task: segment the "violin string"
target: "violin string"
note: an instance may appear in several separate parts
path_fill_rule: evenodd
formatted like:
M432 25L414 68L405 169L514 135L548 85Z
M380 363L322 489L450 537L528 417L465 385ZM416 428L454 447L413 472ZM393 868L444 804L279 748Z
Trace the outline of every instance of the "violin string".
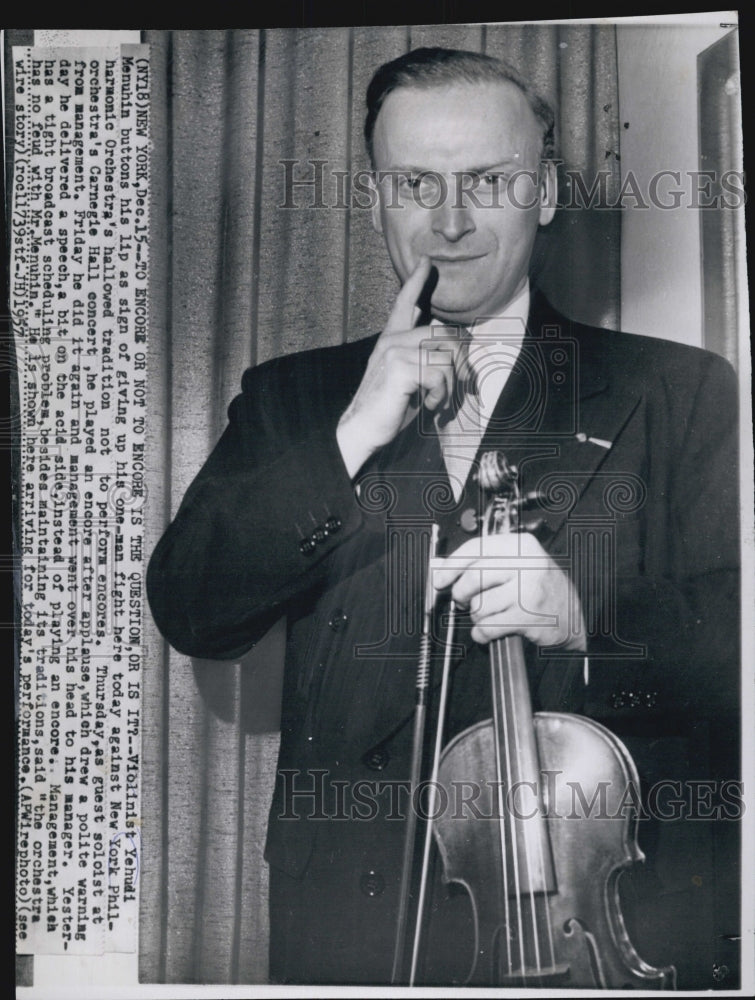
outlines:
M544 879L542 898L545 916L547 942L550 953L550 962L551 968L555 968L556 964L554 938L550 910L547 886ZM544 837L539 834L538 839L539 858L541 871L545 874L546 868ZM538 807L539 808L541 799L540 788L539 784L536 783ZM541 821L545 826L547 831L547 816L542 816Z
M508 863L506 844L505 808L503 792L503 776L501 771L502 753L500 744L502 734L504 745L503 750L506 754L507 772L510 772L505 735L503 735L501 712L502 707L497 689L497 677L500 672L496 655L499 651L499 642L492 642L489 647L489 653L491 668L491 692L493 715L497 785L500 853L504 886L504 905L507 965L507 974L513 978L513 967L511 921ZM498 530L494 505L490 504L487 520L483 527L483 534L495 534Z
M538 973L541 985L543 985L542 964L540 949L540 932L538 924L537 899L533 876L533 858L531 852L531 837L522 825L521 833L523 838L525 864L532 925L535 966ZM509 531L514 529L515 521L518 528L517 503L520 495L516 478L513 484L513 495L506 506L506 524ZM510 664L515 655L518 660L522 655L521 638L512 636L501 641L508 646L507 657ZM539 849L540 869L540 876L544 895L546 889L545 870L541 828L538 821L535 831ZM517 702L514 686L513 670L509 669L504 680L509 686L509 704L512 713ZM514 738L515 759L521 765L522 760L519 728L512 716L512 727ZM515 818L514 830L519 832L519 826ZM518 845L516 845L517 865L519 857ZM522 661L520 665L522 672L526 669ZM523 817L520 822L524 824L528 821Z
M542 972L542 965L540 955L538 923L533 880L533 871L530 838L526 835L526 831L522 831L522 841L524 849L524 860L530 905L535 962L535 966L538 972ZM515 723L512 725L514 746L514 759L520 762L522 758L518 729ZM516 702L513 686L513 673L510 669L503 680L509 687L509 703L512 707ZM515 841L519 836L517 820L513 817L513 825ZM518 842L515 846L517 860L519 857ZM522 928L522 936L524 936L524 928Z
M518 683L527 680L519 675L525 670L519 637L498 639L490 645L491 674L499 813L499 833L505 896L505 912L509 974L513 977L510 941L510 920L506 844L506 822L503 817L500 742L503 738L509 795L513 792L512 772L517 765L517 778L521 778L522 754L521 736L514 713L517 702L514 673L510 665L516 660ZM509 807L512 860L516 898L516 910L522 985L527 983L527 964L534 951L534 963L540 985L544 985L544 971L541 956L537 894L533 876L534 862L531 839L526 828L516 821L513 798ZM500 497L489 506L485 535L514 530L515 509L510 501L518 501L519 492L514 478L512 497ZM535 833L538 843L539 869L548 940L551 957L551 968L555 968L552 928L548 903L543 821L538 808L535 813L537 821ZM481 473L499 488L500 474L506 471L507 465L501 453L486 453L481 464ZM520 865L527 880L533 938L525 959L525 943L523 905L520 883ZM485 462L494 455L497 462ZM523 816L519 822L526 823Z
M507 789L512 788L512 766L510 741L507 712L505 711L502 656L500 643L496 642L493 653L495 669L493 670L494 684L498 690L493 692L494 702L500 697L500 716L503 726L503 733L505 752ZM526 969L524 949L523 918L521 903L519 869L516 832L513 815L509 809L510 840L512 851L512 863L514 878L514 889L516 904L517 935L519 946L519 955L522 975L524 976ZM502 853L505 853L505 818L502 822Z
M500 851L503 881L506 948L507 960L507 974L511 977L513 973L513 965L511 943L511 919L509 893L509 878L506 845L505 820L503 788L503 777L501 771L501 750L499 736L501 732L501 708L495 686L496 665L495 660L496 654L501 654L497 643L493 643L490 648L491 664L493 671L493 684L492 699L495 748L496 782L498 805Z
M497 643L499 683L503 708L504 719L510 716L514 750L513 759L517 768L516 780L521 779L521 749L519 741L519 731L514 713L516 699L513 687L512 654L514 644L520 642L519 638L505 637ZM519 821L514 814L513 797L508 809L511 815L513 864L515 869L519 934L521 943L520 954L529 958L529 949L525 949L525 920L522 908L523 902L519 881L520 853L520 838ZM525 875L529 889L529 898L533 925L535 962L537 970L541 969L531 863L529 839L525 830L523 836ZM503 506L504 515L502 519L503 530L510 533L515 531L516 505L519 495L518 484L515 477L512 484L512 493ZM523 984L526 985L526 965L523 957L522 966ZM509 669L504 671L504 648ZM509 794L512 794L513 784L509 781ZM506 685L509 689L506 699ZM507 736L507 745L511 737Z

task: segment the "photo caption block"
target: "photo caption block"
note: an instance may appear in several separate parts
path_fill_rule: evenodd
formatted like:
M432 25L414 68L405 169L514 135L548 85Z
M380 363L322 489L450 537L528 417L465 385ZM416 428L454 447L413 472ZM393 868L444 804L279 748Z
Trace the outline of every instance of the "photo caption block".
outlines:
M22 954L95 954L137 951L138 883L141 852L139 798L144 549L143 542L148 290L149 48L137 45L108 48L14 48L15 134L11 250L11 314L20 392L19 463L21 618L19 635L17 893L17 949Z

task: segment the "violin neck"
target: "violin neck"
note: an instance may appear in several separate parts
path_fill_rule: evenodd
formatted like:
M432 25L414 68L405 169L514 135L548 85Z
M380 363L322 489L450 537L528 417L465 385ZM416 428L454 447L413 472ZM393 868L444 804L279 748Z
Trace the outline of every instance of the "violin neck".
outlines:
M521 637L514 635L490 642L491 678L497 773L506 797L500 801L505 814L503 820L509 827L508 848L518 856L511 859L521 871L527 873L528 890L535 892L555 890L555 881L546 823L543 816L542 783L526 665Z
M539 781L539 763L528 679L521 636L513 635L492 642L490 647L492 693L494 701L494 719L502 753L506 752L507 746L511 751L509 766L512 781Z

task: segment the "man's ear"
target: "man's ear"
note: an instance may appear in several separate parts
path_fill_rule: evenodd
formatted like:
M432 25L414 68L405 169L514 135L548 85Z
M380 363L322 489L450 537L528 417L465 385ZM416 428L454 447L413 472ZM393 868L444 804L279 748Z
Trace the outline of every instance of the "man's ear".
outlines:
M383 230L380 203L380 193L375 172L371 171L367 174L366 181L367 188L369 191L370 205L373 229L382 236Z
M540 204L539 225L544 226L551 222L555 214L557 203L557 167L555 162L551 160L546 160L541 165L540 194Z

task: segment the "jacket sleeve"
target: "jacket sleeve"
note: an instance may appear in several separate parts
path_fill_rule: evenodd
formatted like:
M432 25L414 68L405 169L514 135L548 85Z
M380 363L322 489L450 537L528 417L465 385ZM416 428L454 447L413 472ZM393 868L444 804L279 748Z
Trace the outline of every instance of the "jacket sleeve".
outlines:
M190 656L220 659L235 658L246 652L290 605L320 583L325 557L360 527L361 515L335 437L336 422L349 397L339 406L340 383L329 390L327 373L318 361L319 351L304 360L282 359L245 372L241 393L229 406L229 424L201 471L192 482L174 519L155 548L148 567L147 590L153 616L161 632L175 649Z
M625 641L644 645L647 654L639 661L601 659L608 647L605 635L593 634L589 643L590 675L585 712L599 717L632 716L646 712L729 719L735 728L740 694L739 671L739 507L737 391L735 372L718 356L700 353L701 369L697 381L666 386L665 407L656 407L655 423L648 426L649 479L657 496L651 497L641 572L617 573L613 616L619 636ZM654 439L663 439L663 424L667 427L669 449L654 449ZM665 466L662 489L655 464Z

